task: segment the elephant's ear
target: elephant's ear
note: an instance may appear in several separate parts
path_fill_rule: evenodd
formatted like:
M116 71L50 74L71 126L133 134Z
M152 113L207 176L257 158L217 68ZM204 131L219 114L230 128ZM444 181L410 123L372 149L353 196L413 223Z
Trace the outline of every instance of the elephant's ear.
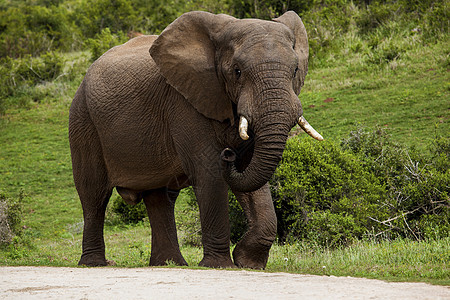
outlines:
M308 71L308 66L309 48L307 34L306 29L300 17L293 11L289 11L284 14L278 18L274 19L274 21L281 23L285 25L291 29L294 34L295 38L295 42L294 49L298 56L299 60L298 72L297 73L294 84L294 90L298 95L304 83L304 81Z
M224 26L236 18L224 15L216 15L205 12L191 12L182 15L167 27L155 41L150 49L150 54L169 84L185 97L198 111L207 117L221 121L228 119L233 120L232 105L226 94L224 85L219 80L216 72L215 61L215 51L214 38Z

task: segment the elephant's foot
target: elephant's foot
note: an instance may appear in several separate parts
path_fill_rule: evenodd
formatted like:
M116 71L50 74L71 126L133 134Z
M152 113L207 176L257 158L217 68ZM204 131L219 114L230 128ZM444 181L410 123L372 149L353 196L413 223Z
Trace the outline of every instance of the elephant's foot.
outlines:
M187 263L181 254L177 255L156 255L152 254L150 259L149 266L164 266L168 264L169 263L173 263L179 266L185 266L189 265Z
M236 246L233 252L233 257L235 265L240 268L261 269L265 268L268 260L270 248L273 242L266 240L260 243L250 243L243 238Z
M204 257L199 264L199 266L203 267L214 268L236 268L235 264L232 261L230 256L229 255L227 256L204 256Z
M78 263L79 266L98 267L112 265L116 264L112 261L107 261L104 254L100 254L92 253L90 254L82 254L80 261Z

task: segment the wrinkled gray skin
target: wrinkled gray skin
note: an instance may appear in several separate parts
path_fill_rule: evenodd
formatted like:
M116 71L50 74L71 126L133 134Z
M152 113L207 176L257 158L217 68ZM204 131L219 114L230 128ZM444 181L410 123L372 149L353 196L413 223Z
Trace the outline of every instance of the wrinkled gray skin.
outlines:
M276 236L276 217L269 189L268 182L281 158L289 132L303 112L298 96L307 72L308 46L305 28L297 14L289 12L272 21L249 19L241 20L225 15L215 15L203 12L192 12L183 15L172 23L160 36L141 36L108 51L90 67L74 98L70 111L69 131L75 184L82 204L84 219L83 248L79 265L98 266L106 265L103 229L106 207L114 186L126 202L133 204L143 199L147 208L152 230L152 247L150 265L164 265L169 259L180 265L187 265L179 250L174 219L174 204L180 189L192 185L197 198L200 210L204 256L199 265L210 267L233 267L264 268L267 262L269 250ZM244 210L249 224L248 231L237 245L233 253L234 264L230 256L230 236L227 193L228 187L233 191ZM244 142L238 135L239 116L245 116L249 122L249 139Z

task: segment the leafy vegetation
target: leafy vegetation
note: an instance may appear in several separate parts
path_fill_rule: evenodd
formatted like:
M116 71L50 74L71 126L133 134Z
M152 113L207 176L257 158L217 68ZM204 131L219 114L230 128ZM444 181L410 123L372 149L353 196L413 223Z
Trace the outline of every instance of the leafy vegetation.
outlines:
M21 223L22 221L22 201L24 195L20 194L18 199L10 199L7 195L0 192L0 245L8 244L12 242L14 237L20 235L22 231Z
M145 205L142 201L135 205L130 205L126 204L120 196L116 196L110 200L110 205L112 212L115 216L113 215L109 218L112 223L114 223L114 217L116 216L125 224L136 224L142 221L147 217L147 213Z
M12 232L0 248L0 265L9 264L75 266L81 251L82 211L72 180L67 130L68 111L72 98L90 63L111 47L138 33L157 34L182 13L192 10L203 10L243 17L273 18L292 8L300 14L308 32L310 47L310 69L300 97L306 118L326 137L326 142L318 143L299 136L289 141L281 164L272 180L272 191L279 222L279 242L272 248L267 270L419 281L449 284L449 165L450 145L448 137L449 127L449 9L449 1L365 0L293 0L285 3L268 0L183 1L103 0L0 0L0 190L0 227L7 223ZM150 230L143 206L132 216L115 193L108 208L105 232L107 257L116 261L119 266L146 266L150 254ZM176 206L176 220L183 254L190 265L196 265L201 260L200 231L197 206L190 190L182 192ZM230 215L233 243L239 239L246 225L242 210L230 194Z
M271 181L272 193L277 213L279 236L281 240L306 239L328 247L350 244L357 239L370 238L394 239L399 237L415 239L437 239L447 237L450 230L449 174L448 169L448 154L441 154L448 147L449 139L440 139L440 144L435 143L434 155L428 157L393 143L382 129L369 132L359 129L351 132L348 138L344 139L341 146L328 142L318 143L293 139L289 141L280 165Z

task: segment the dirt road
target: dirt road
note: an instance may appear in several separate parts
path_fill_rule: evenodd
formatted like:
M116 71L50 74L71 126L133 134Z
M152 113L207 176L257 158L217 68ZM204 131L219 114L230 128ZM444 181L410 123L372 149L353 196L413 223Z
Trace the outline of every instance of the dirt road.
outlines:
M158 268L121 269L117 268L62 268L40 267L0 267L0 299L234 299L395 299L450 299L450 287L428 285L423 283L390 283L377 280L373 280L344 277L299 275L282 273L271 273L240 271L212 270L198 270Z

